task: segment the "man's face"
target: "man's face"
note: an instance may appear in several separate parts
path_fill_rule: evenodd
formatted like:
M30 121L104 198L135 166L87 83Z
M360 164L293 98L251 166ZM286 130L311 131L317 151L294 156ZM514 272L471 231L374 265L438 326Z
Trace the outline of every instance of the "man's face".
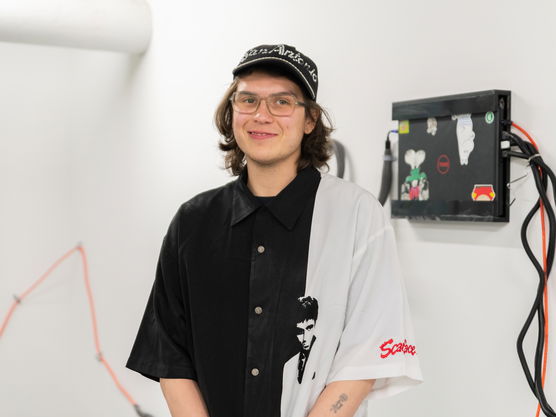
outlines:
M297 337L302 346L303 350L309 350L311 346L311 343L313 336L315 324L315 320L310 319L299 323L297 323Z
M254 114L242 114L234 110L232 124L234 136L240 149L245 153L247 165L254 164L266 167L279 168L296 166L301 152L301 142L304 134L309 133L313 130L315 123L305 116L305 108L301 106L295 106L292 116L275 116L269 113L266 101L262 101ZM286 78L271 76L262 72L253 72L253 73L240 78L236 92L248 92L264 98L272 94L285 93L294 94L298 101L304 102L302 93L298 85Z

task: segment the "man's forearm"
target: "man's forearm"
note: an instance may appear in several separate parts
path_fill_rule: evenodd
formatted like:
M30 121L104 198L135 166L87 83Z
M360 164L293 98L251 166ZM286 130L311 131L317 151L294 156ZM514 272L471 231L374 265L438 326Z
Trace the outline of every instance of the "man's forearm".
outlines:
M189 379L168 379L160 378L160 385L169 408L172 417L210 417L203 398L196 381Z
M364 399L371 390L375 380L351 380L349 381L338 381L328 384L319 396L316 402L307 417L352 417L355 413Z

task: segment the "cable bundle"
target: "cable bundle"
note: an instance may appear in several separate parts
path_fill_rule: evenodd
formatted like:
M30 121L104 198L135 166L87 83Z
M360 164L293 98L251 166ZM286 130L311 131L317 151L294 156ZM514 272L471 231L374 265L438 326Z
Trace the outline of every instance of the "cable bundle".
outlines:
M518 355L528 383L539 404L536 415L539 416L540 408L547 417L556 417L556 413L547 401L544 391L544 383L546 372L548 333L548 305L546 285L554 260L554 252L556 241L556 218L554 209L547 195L547 190L549 181L556 196L556 177L553 172L543 160L534 141L526 131L514 123L508 122L513 127L517 129L527 136L531 143L525 141L519 136L511 132L503 132L504 139L509 140L512 146L519 148L519 152L506 150L505 155L528 160L535 182L539 198L524 220L521 230L521 237L524 248L529 258L537 271L539 279L536 296L532 307L517 340L517 347ZM527 230L533 217L540 209L543 243L543 266L534 256L527 238ZM538 333L534 359L533 376L526 359L523 348L523 342L535 317L537 315ZM549 230L548 248L546 247L545 212L548 218Z

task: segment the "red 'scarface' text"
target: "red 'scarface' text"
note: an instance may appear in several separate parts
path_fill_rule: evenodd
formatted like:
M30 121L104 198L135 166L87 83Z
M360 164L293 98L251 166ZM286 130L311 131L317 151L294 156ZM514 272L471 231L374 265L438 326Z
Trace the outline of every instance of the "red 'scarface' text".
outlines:
M389 339L380 346L380 349L383 353L379 356L382 358L386 358L391 355L395 355L399 353L405 354L409 354L413 356L417 353L414 345L408 344L406 340L400 343L393 344L394 340L393 339Z

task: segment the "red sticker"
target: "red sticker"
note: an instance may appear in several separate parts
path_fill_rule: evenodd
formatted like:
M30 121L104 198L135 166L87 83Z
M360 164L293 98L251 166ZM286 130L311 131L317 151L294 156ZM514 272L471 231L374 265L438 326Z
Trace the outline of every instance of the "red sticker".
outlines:
M395 355L398 353L407 354L411 354L413 357L416 353L416 347L407 343L406 339L401 343L393 344L393 339L389 339L380 346L380 351L385 352L380 355L381 358L386 358L391 355Z
M494 201L496 194L492 185L490 184L476 184L471 194L473 201Z
M450 169L450 160L447 155L443 154L437 158L437 171L442 175L444 175L448 173Z

